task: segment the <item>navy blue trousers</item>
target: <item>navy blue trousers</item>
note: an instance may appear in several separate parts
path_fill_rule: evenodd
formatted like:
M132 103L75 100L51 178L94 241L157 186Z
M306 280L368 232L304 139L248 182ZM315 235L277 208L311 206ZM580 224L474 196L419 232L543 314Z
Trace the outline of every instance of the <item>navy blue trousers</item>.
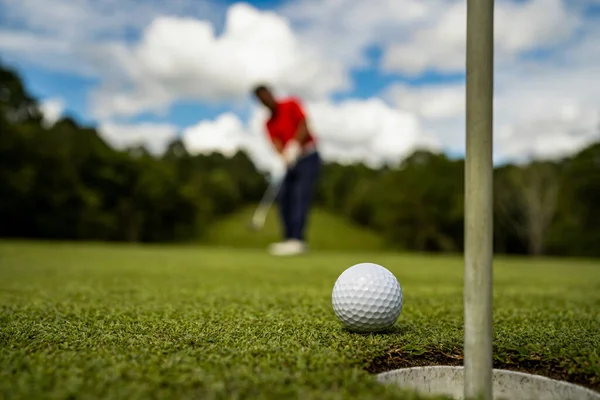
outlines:
M314 152L302 158L291 168L287 172L279 192L279 206L285 239L305 240L305 228L308 220L308 216L321 166L321 160L318 153Z

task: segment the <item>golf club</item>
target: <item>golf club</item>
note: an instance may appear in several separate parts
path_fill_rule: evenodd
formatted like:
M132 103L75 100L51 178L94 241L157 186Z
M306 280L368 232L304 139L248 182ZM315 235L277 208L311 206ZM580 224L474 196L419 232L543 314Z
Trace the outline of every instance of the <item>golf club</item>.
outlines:
M259 230L263 228L269 211L278 194L286 175L272 180L267 189L255 211L249 226L251 230L255 231Z

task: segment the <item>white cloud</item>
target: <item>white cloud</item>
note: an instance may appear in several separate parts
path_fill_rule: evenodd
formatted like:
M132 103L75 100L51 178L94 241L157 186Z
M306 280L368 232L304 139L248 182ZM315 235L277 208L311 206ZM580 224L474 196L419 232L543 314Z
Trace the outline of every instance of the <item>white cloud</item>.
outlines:
M391 86L386 93L386 97L391 98L395 105L401 109L414 113L422 118L434 120L453 117L464 114L465 110L465 91L463 83L459 84L429 85L412 87L405 84L399 84Z
M465 89L464 82L418 86L411 86L403 84L392 85L383 93L383 97L396 107L411 113L420 121L424 133L437 140L439 148L456 153L464 152L465 142Z
M168 145L176 136L177 128L170 124L150 123L128 124L124 124L109 122L104 122L99 125L98 130L102 138L106 140L113 147L119 149L141 146L145 147L148 151L154 154L162 154Z
M593 22L586 22L581 12L582 4L557 0L530 0L525 2L500 1L495 5L495 60L496 68L495 156L497 160L527 156L556 156L565 154L598 139L594 128L595 104L600 104L600 94L591 83L600 69L600 40L589 40L600 35ZM305 40L320 44L323 52L341 59L348 67L365 65L364 50L371 45L384 48L382 67L385 71L417 76L430 69L447 73L462 73L465 67L466 23L466 2L450 0L424 2L407 0L363 2L352 0L321 2L317 0L304 0L293 3L282 11L294 21L300 36ZM436 138L443 149L460 153L465 149L465 94L463 82L433 84L426 86L394 85L385 89L383 95L399 109L411 113L419 119L424 133ZM553 67L551 62L531 65L519 58L524 54L542 49L565 49L561 55L562 69ZM587 31L587 39L575 46L577 36ZM564 110L570 110L581 117L562 117ZM588 69L575 68L586 64Z
M337 0L333 1L311 0L302 0L288 3L279 12L291 20L295 29L302 41L313 45L323 57L329 57L340 61L348 68L364 66L367 62L363 51L372 46L386 46L401 40L409 40L415 28L428 22L444 4L448 0L372 0L368 1L358 0Z
M89 66L81 62L74 56L73 43L63 40L38 34L33 32L17 31L9 30L0 28L0 50L3 54L3 58L13 60L31 62L45 68L53 69L83 75L89 75L93 69Z
M513 159L518 160L534 158L560 158L571 154L594 142L600 140L600 111L575 106L570 109L566 107L562 108L560 114L537 120L526 120L520 123L501 126L498 132L499 138L498 142L501 153L509 156Z
M247 145L247 134L241 121L234 113L224 113L217 117L214 121L206 120L185 129L182 134L182 139L185 146L191 153L200 154L206 154L214 152L219 152L229 157L233 156L239 149L245 149Z
M13 21L25 22L28 30L72 40L85 38L95 40L110 38L121 38L144 27L156 17L162 15L184 15L188 14L201 15L206 18L218 15L221 8L214 2L207 0L173 0L166 2L151 0L147 1L129 0L0 0L6 18Z
M354 162L363 162L372 166L380 166L382 162L395 163L408 153L418 147L436 148L436 141L422 133L417 119L410 114L393 109L377 98L366 100L352 100L336 104L324 101L306 103L306 112L310 127L318 141L320 153L325 160L345 163ZM213 121L205 121L183 131L183 142L191 153L208 153L214 151L220 151L232 156L239 148L248 152L259 169L279 171L282 166L267 137L264 125L267 115L264 109L258 107L245 127L234 114L223 114Z
M494 112L495 154L496 160L565 156L600 139L600 87L592 84L600 69L600 40L595 32L591 32L569 51L559 54L558 59L518 64L512 67L499 68L495 77ZM465 87L463 81L453 84L432 85L421 87L413 87L406 85L397 85L387 89L386 96L392 103L415 114L421 118L425 131L434 133L445 148L457 152L464 152L465 124Z
M211 22L188 18L161 17L154 20L145 30L142 40L134 48L123 50L113 58L115 64L126 71L128 80L119 84L125 84L126 90L116 92L111 88L105 87L93 97L97 116L130 115L149 110L160 111L171 105L177 99L197 99L209 101L234 100L246 98L252 86L259 82L265 81L277 87L309 97L321 97L346 84L342 66L319 58L296 38L285 19L272 12L263 12L245 4L235 4L228 9L224 33L217 37Z
M45 125L49 127L54 125L62 116L65 108L65 103L63 99L57 98L50 98L52 99L47 99L41 102L39 107L43 117L43 121Z
M282 164L275 154L263 128L263 123L266 113L261 109L255 109L250 120L246 125L234 114L229 112L221 114L213 120L204 120L183 130L181 138L187 150L192 154L209 154L218 151L228 157L233 156L239 150L246 152L259 169L265 171L279 172L282 168Z
M367 2L359 0L340 0L325 2L318 0L302 0L290 3L279 11L291 20L295 31L304 42L313 44L322 55L338 60L348 68L366 66L365 49L376 47L384 49L383 69L410 75L418 75L430 69L446 72L463 72L465 61L466 21L466 2L461 0L375 0ZM521 3L510 0L498 0L495 5L495 43L497 59L511 62L517 54L561 43L572 35L581 24L577 7L567 7L565 0L529 0Z
M600 88L590 84L600 71L599 64L574 63L567 66L551 65L515 69L498 75L497 94L495 102L495 120L496 140L498 152L506 157L518 158L527 157L559 157L567 155L600 139ZM592 51L589 56L595 57Z
M126 0L0 0L0 8L5 26L0 31L0 49L7 58L33 63L50 69L82 75L104 77L114 71L113 61L108 57L98 57L97 53L107 44L125 42L136 38L140 31L156 18L164 15L177 16L193 15L209 20L217 20L223 12L225 7L222 3L206 0L171 0L167 2L152 0L148 1Z
M311 119L311 124L321 142L321 146L324 157L335 160L349 162L360 161L375 165L385 162L392 163L396 162L417 146L435 147L436 143L433 138L425 136L421 130L418 119L412 114L392 108L379 99L373 98L365 100L350 100L335 104L324 102L308 104L307 112Z
M385 97L396 109L378 100L349 100L335 105L329 100L332 92L350 88L349 71L367 66L366 50L378 47L384 51L383 63L375 67L406 76L430 70L454 73L464 72L466 9L464 0L331 0L297 0L267 13L241 3L228 7L218 2L186 0L159 1L115 0L0 0L4 19L12 23L0 28L0 51L48 67L98 76L101 83L91 98L95 115L101 120L147 112L164 113L175 101L187 99L229 103L232 112L239 106L249 107L244 100L250 85L264 78L284 93L293 92L303 97L326 157L340 161L359 160L373 162L400 157L404 151L423 142L457 152L464 151L464 85L442 83L416 88L407 84L384 88ZM581 9L596 0L497 0L495 17L496 85L495 139L496 158L563 154L595 140L600 91L595 84L600 66L600 31L598 19L584 19ZM210 121L203 121L185 130L189 148L228 151L234 146L247 147L262 166L274 157L262 131L263 113L256 111L247 125L230 112ZM143 126L103 123L101 132L118 147L143 142L157 151L175 134L174 126L147 124ZM545 48L554 49L556 57L540 62L523 61L522 55ZM226 18L223 29L214 22L222 16Z
M444 72L464 72L466 57L466 2L449 1L440 8L427 23L415 28L411 35L403 40L387 47L382 67L388 71L395 71L413 75L417 75L427 70L436 70ZM494 47L496 63L512 63L519 54L562 43L573 35L581 24L581 20L574 10L567 8L562 0L532 0L522 3L507 1L497 2L495 7L494 34Z

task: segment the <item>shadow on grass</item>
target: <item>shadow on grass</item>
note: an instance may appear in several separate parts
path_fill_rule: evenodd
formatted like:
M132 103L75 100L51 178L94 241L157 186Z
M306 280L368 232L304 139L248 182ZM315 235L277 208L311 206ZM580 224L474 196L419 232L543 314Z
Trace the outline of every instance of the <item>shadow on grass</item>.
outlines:
M535 354L530 354L526 357L520 352L509 350L498 351L494 350L494 368L522 372L539 375L580 385L596 391L600 392L600 377L584 365L578 365L575 361L567 359L546 359ZM461 347L445 348L440 347L429 349L417 349L391 348L384 354L369 361L365 370L370 373L376 374L402 368L425 366L463 366L463 356Z
M372 332L356 332L343 327L339 328L344 332L349 333L354 335L367 336L381 336L402 335L406 335L408 332L408 326L403 326L395 325L392 327L384 330L371 333Z

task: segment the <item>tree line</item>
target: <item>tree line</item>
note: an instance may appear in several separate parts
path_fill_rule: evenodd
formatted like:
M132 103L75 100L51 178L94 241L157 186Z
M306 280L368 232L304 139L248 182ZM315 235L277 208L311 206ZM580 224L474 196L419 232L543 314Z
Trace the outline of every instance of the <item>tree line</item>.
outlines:
M95 129L78 125L72 118L63 118L51 127L45 127L37 100L27 93L17 72L3 66L0 70L0 236L7 237L143 242L178 241L200 237L216 219L261 196L266 184L246 154L239 153L229 159L219 154L193 156L188 153L180 140L173 141L163 155L155 157L142 147L116 150L103 141Z
M243 151L230 158L217 153L206 155L191 155L179 139L175 139L161 156L150 155L142 146L119 151L108 145L93 128L83 126L67 116L49 128L44 125L38 102L25 88L16 70L0 64L0 237L43 239L145 242L174 242L200 239L216 220L260 199L267 186L266 180ZM418 149L397 167L371 169L361 164L347 165L328 163L324 165L315 200L317 204L358 224L379 232L393 249L436 252L459 252L463 250L464 222L464 161ZM539 160L523 165L503 165L495 169L494 190L494 236L496 253L600 256L600 142L561 160Z
M324 172L318 193L320 202L329 208L345 215L357 223L381 232L394 249L430 252L460 252L464 250L464 159L451 159L443 154L436 154L426 151L416 151L402 162L399 168L372 170L360 165L347 166L329 165ZM575 154L558 161L538 160L522 165L502 165L494 169L494 247L496 253L515 254L580 256L600 257L600 143L595 143Z

